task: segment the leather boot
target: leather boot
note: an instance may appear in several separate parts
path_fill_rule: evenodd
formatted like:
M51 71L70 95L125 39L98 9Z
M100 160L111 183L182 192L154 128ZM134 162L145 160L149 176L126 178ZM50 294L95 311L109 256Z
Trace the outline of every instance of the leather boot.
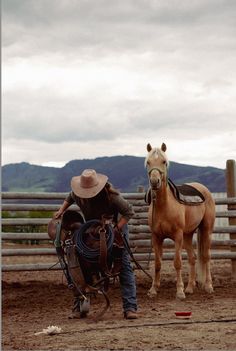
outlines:
M138 318L137 313L136 311L132 310L127 310L129 311L125 311L124 314L124 318L127 319L136 319Z

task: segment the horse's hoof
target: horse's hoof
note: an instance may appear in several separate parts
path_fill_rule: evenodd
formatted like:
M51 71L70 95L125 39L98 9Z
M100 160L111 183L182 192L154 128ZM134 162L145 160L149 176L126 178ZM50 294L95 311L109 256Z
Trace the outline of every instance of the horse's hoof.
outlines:
M176 294L176 298L180 300L184 300L186 297L184 292L177 292Z
M155 289L151 289L147 292L149 293L147 294L149 298L153 298L157 296L157 291Z
M214 291L213 287L211 286L213 285L208 285L206 286L205 287L205 291L210 294L212 294Z
M185 294L193 294L194 290L195 289L191 286L187 286L187 288L185 290Z

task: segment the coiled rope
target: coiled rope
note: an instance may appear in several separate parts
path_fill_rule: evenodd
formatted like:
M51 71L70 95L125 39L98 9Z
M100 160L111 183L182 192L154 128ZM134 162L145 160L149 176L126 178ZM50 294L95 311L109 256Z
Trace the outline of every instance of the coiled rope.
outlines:
M90 220L85 223L74 233L75 243L79 255L80 255L88 261L91 262L97 262L100 255L100 248L98 244L96 248L89 247L86 243L85 241L86 231L92 226L96 227L94 226L97 224L95 231L97 233L101 230L105 230L105 226L104 228L101 224L101 221L97 220ZM108 255L111 252L114 240L114 234L113 230L112 225L106 225L106 229L109 228L106 231L106 239ZM100 240L100 236L98 235L93 235L93 239L94 241L98 241Z

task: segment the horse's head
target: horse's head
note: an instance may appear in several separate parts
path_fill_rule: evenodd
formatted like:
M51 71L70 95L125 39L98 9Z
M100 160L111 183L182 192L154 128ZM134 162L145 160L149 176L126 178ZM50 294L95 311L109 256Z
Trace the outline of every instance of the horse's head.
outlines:
M167 148L165 143L162 143L161 148L154 148L149 144L147 144L147 148L148 154L145 160L145 166L147 169L148 174L151 187L153 190L157 190L161 188L162 184L167 182L167 171L169 163L166 155L165 152Z

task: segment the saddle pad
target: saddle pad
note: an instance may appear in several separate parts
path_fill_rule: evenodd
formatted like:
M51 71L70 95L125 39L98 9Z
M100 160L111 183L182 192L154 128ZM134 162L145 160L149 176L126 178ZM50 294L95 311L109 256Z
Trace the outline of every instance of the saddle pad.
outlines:
M181 203L187 204L190 205L196 205L204 202L206 200L205 199L202 193L192 186L188 184L179 185L175 185L170 179L168 179L168 183L171 190L176 199Z
M176 200L183 204L192 205L197 205L202 203L206 200L205 199L202 193L192 186L188 184L179 185L175 185L168 177L168 184ZM151 188L150 188L146 191L144 199L146 203L151 204Z

